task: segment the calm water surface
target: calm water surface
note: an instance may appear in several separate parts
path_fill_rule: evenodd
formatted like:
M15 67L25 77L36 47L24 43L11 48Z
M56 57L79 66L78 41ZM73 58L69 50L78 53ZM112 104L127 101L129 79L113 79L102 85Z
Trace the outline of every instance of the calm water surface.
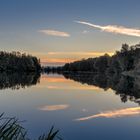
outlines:
M60 136L65 140L139 140L140 120L140 110L138 97L138 93L136 94L136 98L132 96L125 96L122 94L117 94L115 90L113 90L103 83L96 81L94 85L89 77L86 76L81 78L78 75L75 79L74 76L68 79L70 77L54 74L43 74L40 78L40 82L36 82L34 77L29 77L22 80L28 80L28 87L23 84L25 83L20 83L17 87L17 83L15 83L16 86L8 84L7 81L5 86L1 85L0 96L0 113L5 112L5 116L15 116L21 120L27 120L22 124L28 131L30 137L33 138L37 137L43 133L47 132L50 128L53 125L60 130ZM130 87L133 86L131 82L127 82L127 86L131 88L127 90L133 89ZM120 87L120 88L116 90L125 90ZM15 81L10 81L13 82L18 81L15 78ZM20 88L21 84L24 88ZM104 78L101 80L106 80ZM1 80L1 84L3 83Z

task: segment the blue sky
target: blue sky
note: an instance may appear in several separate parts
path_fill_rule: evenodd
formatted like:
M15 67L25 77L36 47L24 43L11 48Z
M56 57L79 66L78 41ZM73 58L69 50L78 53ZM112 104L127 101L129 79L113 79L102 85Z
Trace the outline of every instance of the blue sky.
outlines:
M36 55L41 58L43 62L55 63L63 63L66 61L72 61L78 59L96 56L95 53L98 55L107 52L111 53L120 48L122 43L134 44L139 43L139 36L131 36L127 34L120 34L112 32L101 31L100 29L95 28L85 25L74 22L75 20L79 21L83 21L102 26L113 25L122 26L126 28L136 29L140 29L140 7L139 9L140 1L138 0L75 0L0 0L0 46L1 50L13 51L14 50L30 53ZM63 37L62 33L65 33L70 36ZM41 32L46 31L48 32Z

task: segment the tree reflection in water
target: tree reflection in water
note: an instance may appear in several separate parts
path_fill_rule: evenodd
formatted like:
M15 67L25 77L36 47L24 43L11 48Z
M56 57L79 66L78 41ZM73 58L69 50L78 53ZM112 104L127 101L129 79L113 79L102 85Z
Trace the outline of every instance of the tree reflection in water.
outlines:
M0 87L1 91L3 89L10 88L14 90L14 89L18 89L28 87L33 85L37 85L35 84L39 83L40 79L40 74L36 73L0 73Z
M105 90L109 89L110 88L115 91L116 94L120 96L122 102L127 102L129 100L137 103L140 104L140 99L139 101L140 95L140 77L138 76L134 78L132 77L115 74L113 75L100 74L86 73L63 73L63 74L65 78L73 80L79 82L83 84L93 85L104 89Z
M69 73L63 73L63 74L66 79L70 79L81 83L84 84L92 85L96 86L105 90L107 90L110 88L115 91L116 94L120 96L122 102L126 102L129 100L137 103L140 104L140 76L134 77L125 76L118 74L111 75L107 74L103 74L85 73L75 73L71 72ZM18 89L28 87L34 85L35 85L40 82L40 74L36 73L0 73L0 87L1 91L3 89L10 88L14 90L14 89Z

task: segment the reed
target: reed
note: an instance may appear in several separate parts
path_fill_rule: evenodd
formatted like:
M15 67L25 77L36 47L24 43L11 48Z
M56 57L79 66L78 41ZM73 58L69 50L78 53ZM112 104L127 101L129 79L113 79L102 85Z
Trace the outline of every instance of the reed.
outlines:
M22 123L17 119L15 117L11 118L4 117L4 114L1 114L0 117L0 140L30 140L32 139L28 138L28 134L25 128L22 127L20 123ZM55 130L53 125L52 127L48 133L49 134L43 134L36 139L37 140L54 140L56 139L63 140L59 137L58 136L59 130Z

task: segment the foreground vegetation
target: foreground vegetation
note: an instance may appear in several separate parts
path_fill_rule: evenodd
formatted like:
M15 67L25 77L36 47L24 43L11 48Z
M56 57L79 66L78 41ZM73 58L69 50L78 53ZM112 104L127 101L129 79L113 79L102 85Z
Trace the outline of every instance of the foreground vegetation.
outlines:
M15 118L7 118L2 115L4 114L1 114L0 117L0 140L30 140L32 139L28 138L27 133L27 131L21 126L19 121ZM38 137L36 140L53 140L57 139L62 140L62 139L58 137L58 134L59 130L54 130L54 127L52 127L49 132L48 134L44 134Z
M10 53L1 51L0 54L0 71L14 71L18 72L16 71L21 72L34 72L32 71L36 72L40 71L41 68L40 61L41 60L37 59L37 57L29 55L24 54L26 53L22 54L19 52L12 52Z
M47 72L86 72L103 73L121 73L127 71L134 71L138 73L140 73L140 44L137 44L133 46L130 46L126 44L123 44L121 50L116 52L113 56L108 56L110 55L106 54L102 56L94 58L85 59L78 61L77 61L70 63L66 63L64 66L60 67L46 67L44 70Z

